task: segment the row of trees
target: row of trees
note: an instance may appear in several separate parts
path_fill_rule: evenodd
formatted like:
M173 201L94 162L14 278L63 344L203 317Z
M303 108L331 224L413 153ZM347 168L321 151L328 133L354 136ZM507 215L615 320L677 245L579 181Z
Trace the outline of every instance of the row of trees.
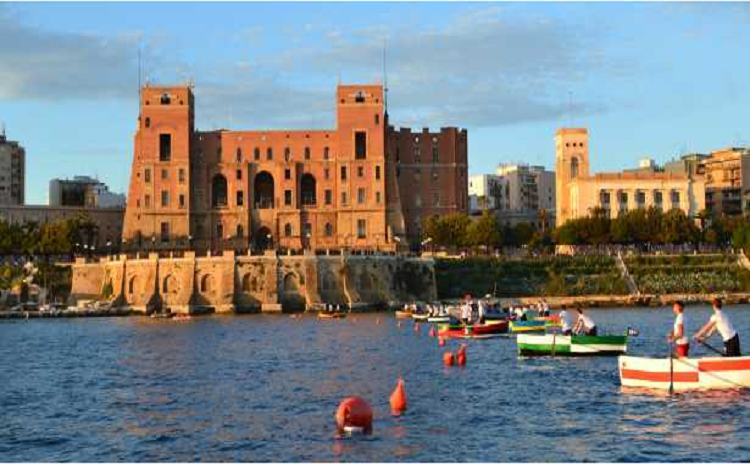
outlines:
M432 245L449 248L482 247L489 249L505 246L523 246L542 239L541 235L529 223L520 223L513 227L500 225L494 215L489 211L484 211L481 217L473 220L464 214L454 214L443 216L433 216L426 219L423 225L423 236L429 238Z
M89 217L83 213L74 218L51 223L41 224L30 222L23 224L10 224L0 219L0 255L47 256L71 255L76 251L76 243L80 248L84 245L90 246L96 243L97 231L97 224Z

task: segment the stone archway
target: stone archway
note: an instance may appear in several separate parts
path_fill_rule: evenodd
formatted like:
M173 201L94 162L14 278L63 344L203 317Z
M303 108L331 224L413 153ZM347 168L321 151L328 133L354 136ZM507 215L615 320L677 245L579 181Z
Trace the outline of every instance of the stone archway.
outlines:
M254 247L257 252L260 252L274 248L273 247L273 237L269 228L264 226L258 229L255 233L253 237L253 241Z
M287 310L300 311L305 309L305 299L300 284L301 280L297 274L293 272L289 272L283 277L282 281L281 298L280 298L283 308Z
M254 209L274 209L274 180L272 175L266 171L257 173L254 179Z

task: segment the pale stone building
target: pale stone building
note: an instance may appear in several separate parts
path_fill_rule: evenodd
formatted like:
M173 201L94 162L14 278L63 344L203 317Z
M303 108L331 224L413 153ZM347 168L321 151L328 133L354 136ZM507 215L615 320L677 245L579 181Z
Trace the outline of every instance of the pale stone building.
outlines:
M662 210L681 209L689 216L694 217L705 207L705 182L701 176L692 177L687 174L655 170L590 174L589 167L589 136L586 128L564 128L557 131L555 138L556 150L556 204L557 224L561 225L571 219L587 216L593 208L600 207L609 212L610 217L615 217L620 213L635 209L647 209L652 206Z

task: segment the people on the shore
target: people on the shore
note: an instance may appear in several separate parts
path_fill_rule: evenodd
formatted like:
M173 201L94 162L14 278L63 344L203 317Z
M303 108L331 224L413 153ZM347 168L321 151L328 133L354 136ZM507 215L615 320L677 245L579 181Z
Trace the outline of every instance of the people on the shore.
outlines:
M568 313L567 309L563 308L559 314L559 319L561 324L562 334L566 336L571 335L573 326L572 316Z
M578 315L578 319L572 331L575 333L593 336L597 336L597 328L595 323L592 318L584 313L583 308L577 308Z
M697 341L701 341L710 337L716 331L720 332L724 345L724 356L729 357L737 357L741 356L740 343L738 332L734 328L727 314L723 313L722 308L722 303L719 298L715 298L712 302L712 306L714 313L709 320L694 336Z
M673 303L673 313L675 314L675 318L673 328L668 334L667 337L669 342L675 344L675 351L678 357L687 357L689 352L689 340L685 337L684 320L684 305L680 300Z

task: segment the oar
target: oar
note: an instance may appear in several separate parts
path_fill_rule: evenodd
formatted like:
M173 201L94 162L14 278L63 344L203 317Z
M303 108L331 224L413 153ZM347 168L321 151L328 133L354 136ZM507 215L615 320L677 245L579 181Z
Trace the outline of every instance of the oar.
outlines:
M714 352L715 352L721 355L721 356L725 356L725 354L721 351L710 345L699 338L696 339L696 340L707 348Z
M669 342L668 340L669 354L669 358L670 362L669 365L670 369L669 376L669 395L673 394L674 389L673 382L673 358L674 360L673 353L672 344L671 339Z
M555 355L556 336L556 332L553 332L552 350L552 352L551 354L553 358Z

